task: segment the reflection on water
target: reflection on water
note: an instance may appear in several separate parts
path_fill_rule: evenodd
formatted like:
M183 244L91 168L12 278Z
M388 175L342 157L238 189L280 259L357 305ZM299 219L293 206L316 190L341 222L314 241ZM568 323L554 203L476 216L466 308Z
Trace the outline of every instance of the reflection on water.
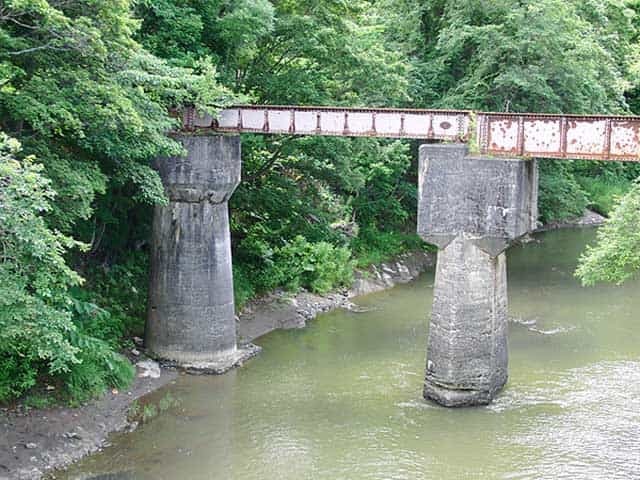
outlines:
M572 276L578 254L593 237L593 231L561 231L538 236L541 241L509 250L510 340L510 380L503 394L489 407L457 410L445 409L421 399L427 328L426 320L432 297L432 274L428 274L415 283L361 299L359 303L374 310L361 314L340 311L325 315L302 331L274 332L258 341L264 352L241 369L219 377L182 376L168 391L182 403L132 434L114 437L112 446L57 477L68 479L107 478L131 480L299 479L627 479L640 478L640 346L636 332L640 326L640 282L634 281L622 287L581 288ZM155 394L159 399L167 390Z

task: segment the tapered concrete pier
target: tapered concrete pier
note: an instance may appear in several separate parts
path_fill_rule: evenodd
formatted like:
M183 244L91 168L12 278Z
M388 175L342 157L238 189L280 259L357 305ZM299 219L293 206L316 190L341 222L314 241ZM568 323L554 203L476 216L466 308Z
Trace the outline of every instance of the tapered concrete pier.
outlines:
M228 201L240 181L241 167L240 140L238 136L211 135L207 136L181 135L175 139L181 142L187 152L186 156L158 159L157 166L170 203L155 208L153 226L148 314L145 335L145 345L150 352L159 358L184 368L211 373L222 373L257 353L257 347L251 345L241 348L237 347L228 208Z
M471 157L465 144L435 145L422 145L420 152L418 231L422 239L439 247L435 280L433 306L429 329L424 396L446 406L467 406L488 404L506 383L508 374L507 331L507 283L505 251L513 241L535 228L537 217L537 166L534 160Z

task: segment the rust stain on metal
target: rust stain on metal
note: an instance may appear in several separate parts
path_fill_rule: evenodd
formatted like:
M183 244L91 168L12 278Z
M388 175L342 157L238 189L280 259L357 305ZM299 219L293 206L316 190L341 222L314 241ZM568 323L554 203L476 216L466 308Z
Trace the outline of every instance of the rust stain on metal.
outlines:
M518 117L518 121L517 142L517 152L521 157L524 153L524 118L522 117Z
M295 111L296 110L292 109L290 111L290 118L289 133L294 134L295 134L296 130L295 115Z
M611 150L612 125L612 121L611 119L607 119L605 125L605 134L604 149L604 153L607 158L610 156Z
M640 161L640 117L608 115L587 115L474 112L466 110L440 110L292 106L243 105L230 107L222 111L217 119L207 115L198 115L193 108L184 108L181 113L183 129L190 131L212 129L220 132L365 137L402 138L463 142L473 138L478 142L476 151L489 155L503 155L527 157L633 161Z
M498 156L515 154L525 157L628 161L640 161L640 117L591 115L509 114L484 112L479 114L478 131L481 153ZM517 121L518 131L514 143L513 125ZM482 142L483 135L488 136L488 142Z
M221 112L216 131L234 133L252 133L368 137L409 138L454 141L463 141L469 139L469 111L452 110L389 109L322 107L270 106L249 105L229 107ZM293 120L287 129L282 128L276 118L283 111L293 111ZM255 124L257 115L261 118L259 128ZM310 123L311 117L315 117L314 125ZM269 121L263 121L266 114ZM184 128L189 125L185 121ZM457 131L452 126L457 125ZM336 124L340 117L340 124Z

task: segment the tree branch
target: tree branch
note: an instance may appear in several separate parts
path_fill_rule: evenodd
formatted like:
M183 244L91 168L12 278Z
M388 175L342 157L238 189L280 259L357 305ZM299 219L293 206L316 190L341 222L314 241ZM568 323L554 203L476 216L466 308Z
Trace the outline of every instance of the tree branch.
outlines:
M284 146L289 142L285 140L273 153L265 163L252 175L243 180L250 183L258 179L264 175L276 162L280 157L280 153L281 155Z
M49 43L42 45L21 50L12 52L7 52L8 55L15 56L31 53L42 50L46 50L65 51L71 50L73 48L69 47L64 48L53 46L51 41Z

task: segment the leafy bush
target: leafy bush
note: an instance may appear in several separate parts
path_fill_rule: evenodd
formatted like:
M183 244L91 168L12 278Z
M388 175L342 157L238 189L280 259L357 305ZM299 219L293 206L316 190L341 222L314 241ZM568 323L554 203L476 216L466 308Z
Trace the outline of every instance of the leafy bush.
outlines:
M610 282L619 284L631 277L640 269L640 231L638 227L640 223L640 183L636 183L628 194L621 198L611 214L610 218L597 234L598 240L597 245L588 248L581 258L576 273L584 285L592 285L599 281Z
M104 306L108 315L96 315L95 311L86 313L88 321L83 328L91 335L106 341L115 348L122 346L123 337L135 335L142 336L146 311L149 276L149 260L147 251L135 251L128 254L117 263L109 266L101 265L93 265L88 268L85 274L87 281L84 289L74 289L73 294L75 298L81 300L94 309L99 305Z
M315 293L325 293L338 286L349 286L353 279L354 262L350 258L352 253L345 247L336 247L326 242L309 243L303 236L296 236L293 241L289 242L275 252L275 260L270 271L276 285L284 285L289 289L295 291L303 287Z
M20 149L19 143L0 133L0 279L0 357L3 366L0 370L0 402L20 395L35 385L37 376L44 372L54 375L68 372L71 366L80 362L77 348L70 343L69 335L74 329L68 288L80 284L82 279L66 265L63 256L68 249L79 245L70 238L48 228L41 215L51 209L50 203L54 196L47 179L41 175L42 166L35 164L30 156L19 162L14 158Z
M247 267L238 262L234 261L233 266L234 296L236 310L241 310L248 301L255 297L256 293L256 287L251 280L251 275L247 271Z
M234 267L234 285L236 289L236 300L238 309L254 295L281 287L294 291L304 288L316 293L325 293L339 286L348 286L352 283L354 263L349 248L335 246L327 242L311 242L299 235L279 248L272 248L264 242L253 241L255 252L261 254L261 263L255 260L251 263L237 263Z
M627 193L631 187L632 183L624 178L619 178L610 179L598 177L577 177L577 181L586 193L589 199L589 208L605 216L609 216L617 203L617 199Z
M70 249L84 246L60 233L49 228L41 216L52 208L50 203L55 195L46 178L41 173L43 167L35 163L30 156L19 162L15 157L20 148L19 143L0 133L0 279L0 365L0 402L20 396L34 386L39 377L48 376L64 380L71 397L84 397L98 392L98 388L89 386L101 382L102 391L107 384L123 384L131 379L132 375L126 360L116 355L107 344L87 335L74 321L74 302L68 290L83 283L81 277L66 265L63 255Z
M357 266L363 268L373 264L377 264L388 260L404 252L431 248L419 238L418 234L407 234L396 232L382 232L373 227L369 227L360 231L359 235L353 240L352 245Z
M416 182L407 178L407 172L411 164L408 144L397 141L391 142L372 142L359 153L358 160L359 166L365 173L365 182L353 202L355 217L362 227L375 227L385 230L404 229L408 223L414 223L409 220L414 218L417 210L417 186Z
M111 317L107 311L101 309L94 305L76 302L76 311L75 320L77 328L70 333L71 344L78 350L76 355L78 362L72 365L62 376L66 392L74 404L85 401L101 394L109 387L124 388L131 383L135 372L134 368L126 358L116 352L107 341L91 336L88 332L95 331L96 325L102 326L109 325ZM98 327L97 332L103 332L102 328ZM120 337L113 337L114 340Z

